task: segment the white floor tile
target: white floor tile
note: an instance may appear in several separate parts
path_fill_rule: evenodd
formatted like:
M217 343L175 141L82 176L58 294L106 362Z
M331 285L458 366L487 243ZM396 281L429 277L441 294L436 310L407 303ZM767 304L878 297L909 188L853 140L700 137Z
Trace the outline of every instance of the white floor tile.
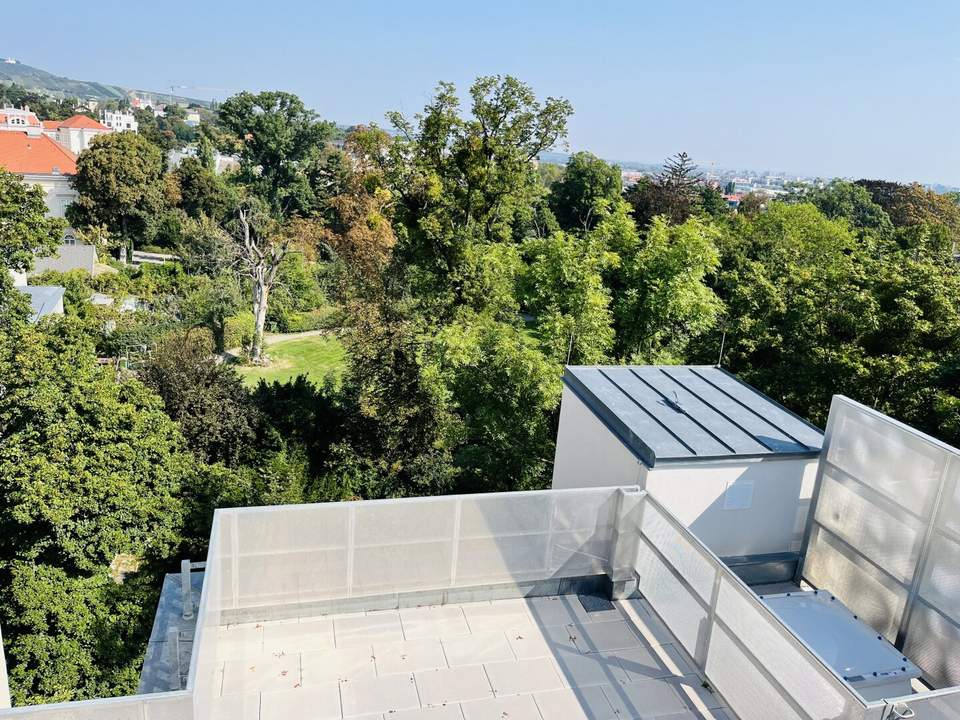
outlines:
M632 599L615 603L640 632L649 645L655 645L673 643L677 641L652 609L647 601L643 599Z
M498 697L507 695L524 694L563 688L563 683L551 658L535 658L521 661L488 664L484 666L494 691Z
M320 650L332 650L334 646L333 622L329 620L320 620L301 623L268 625L263 628L263 649L265 654L287 653Z
M561 719L566 720L618 720L601 686L593 686L576 689L564 689L540 693L536 693L534 697L542 715L545 720Z
M669 682L661 679L646 679L637 682L604 687L604 693L616 713L624 720L649 720L663 716L682 713L690 709Z
M490 662L500 662L514 659L515 657L506 636L503 632L483 632L461 637L443 638L442 643L447 661L450 667L470 665L478 665Z
M631 623L621 620L609 622L592 623L578 626L570 630L576 644L583 653L604 652L639 647L641 642Z
M252 692L215 698L211 700L209 720L260 720L260 692Z
M440 638L467 635L471 632L461 607L457 605L431 606L401 609L400 614L404 635L409 640L421 638Z
M492 697L493 693L483 666L467 666L440 670L417 672L415 676L419 691L421 704L425 706L437 706Z
M724 705L721 697L705 687L701 678L696 675L688 675L681 677L668 678L680 695L686 699L689 706L700 708L718 708Z
M377 713L387 714L403 710L418 709L420 705L417 689L412 675L397 674L380 677L371 677L353 680L348 680L340 682L340 691L344 718Z
M526 601L529 613L535 624L542 627L557 625L569 625L577 622L577 615L574 608L574 604L580 604L576 595L566 595L564 596L555 596L531 598Z
M465 720L543 720L532 695L519 695L500 698L493 698L477 701L462 703L461 707Z
M301 659L303 685L307 687L344 680L360 679L376 675L376 669L372 647L368 645L355 647L339 648L327 651L304 652Z
M258 624L250 626L217 627L216 632L216 641L217 659L226 661L257 657L263 654L263 626Z
M664 650L665 646L655 649L644 646L615 651L610 654L617 658L626 676L628 683L647 678L662 678L682 674L676 671L677 666L670 663L670 659Z
M458 704L453 704L444 706L422 708L418 710L401 711L385 717L385 720L463 720L463 715Z
M409 674L417 671L443 668L447 667L443 648L439 639L419 639L404 641L397 643L374 643L373 650L377 674L382 675L401 673Z
M470 603L462 606L468 624L472 633L496 631L501 631L505 628L519 628L532 624L531 617L523 600L503 600L490 603Z
M579 654L565 653L554 656L553 661L564 685L571 688L620 683L627 681L627 675L622 668L618 658L604 653Z
M354 615L338 618L333 620L336 646L339 648L361 644L369 644L374 641L387 642L401 641L404 639L399 614L395 611L363 615Z
M554 651L541 632L539 628L526 627L526 628L508 630L505 634L512 650L517 659L526 659L540 657L549 657L553 655Z
M296 718L315 720L332 720L341 718L340 691L337 683L309 688L304 687L277 692L265 692L261 695L260 720L292 720Z
M291 690L301 685L300 658L298 654L280 656L262 656L258 658L225 662L222 693L225 695L256 691Z

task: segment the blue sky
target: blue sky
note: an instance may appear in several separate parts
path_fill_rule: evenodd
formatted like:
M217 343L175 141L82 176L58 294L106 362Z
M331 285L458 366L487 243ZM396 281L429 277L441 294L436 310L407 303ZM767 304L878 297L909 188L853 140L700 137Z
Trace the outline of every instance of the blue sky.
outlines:
M564 96L574 104L568 146L615 160L657 161L679 150L688 150L701 165L960 184L960 1L930 0L921 3L847 0L828 2L597 2L369 2L272 2L118 3L109 0L72 6L11 2L0 28L0 53L66 76L159 90L172 84L235 89L283 89L297 93L323 116L344 123L381 121L386 110L413 112L421 108L438 80L454 81L463 91L478 74L511 73L532 84L538 94Z

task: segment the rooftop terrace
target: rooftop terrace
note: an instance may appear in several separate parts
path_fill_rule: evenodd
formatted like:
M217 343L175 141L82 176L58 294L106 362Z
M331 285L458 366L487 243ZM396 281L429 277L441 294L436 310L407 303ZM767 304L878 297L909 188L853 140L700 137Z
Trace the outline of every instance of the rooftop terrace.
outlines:
M214 689L218 689L210 717L220 720L267 720L287 718L368 718L372 720L478 720L506 718L513 720L544 720L554 718L613 720L636 718L733 718L718 696L706 689L692 662L642 599L603 604L589 612L577 595L449 604L236 625L221 629L218 639L225 661L215 663Z
M920 692L871 700L792 631L751 588L654 497L636 487L594 488L222 510L215 515L184 689L131 697L0 711L0 716L49 720L144 720L369 718L398 719L735 718L746 720L881 720L911 717L933 720L960 717L960 452L856 403L837 397L831 412L798 578L829 592L918 665L927 687Z

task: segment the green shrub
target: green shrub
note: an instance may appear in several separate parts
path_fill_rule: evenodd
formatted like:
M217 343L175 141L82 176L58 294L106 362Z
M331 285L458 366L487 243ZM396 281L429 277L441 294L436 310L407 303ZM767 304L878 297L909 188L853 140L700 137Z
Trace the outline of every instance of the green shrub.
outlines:
M244 350L248 349L252 344L254 331L255 319L253 313L248 311L239 313L228 318L225 323L224 342L225 348L240 348Z
M287 315L286 332L300 332L312 330L329 329L337 326L339 322L339 314L334 307L329 306L303 312L295 312Z

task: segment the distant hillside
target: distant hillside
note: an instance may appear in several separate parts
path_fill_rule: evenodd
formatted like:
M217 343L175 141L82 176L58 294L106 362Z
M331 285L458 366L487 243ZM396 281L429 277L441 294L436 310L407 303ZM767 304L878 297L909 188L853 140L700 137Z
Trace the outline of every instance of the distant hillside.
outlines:
M55 75L44 70L30 66L13 59L9 58L0 60L0 83L15 83L29 90L46 93L58 97L76 97L81 99L114 100L125 98L134 93L152 96L162 102L194 103L205 107L209 106L209 102L170 94L147 91L90 81L81 81Z

